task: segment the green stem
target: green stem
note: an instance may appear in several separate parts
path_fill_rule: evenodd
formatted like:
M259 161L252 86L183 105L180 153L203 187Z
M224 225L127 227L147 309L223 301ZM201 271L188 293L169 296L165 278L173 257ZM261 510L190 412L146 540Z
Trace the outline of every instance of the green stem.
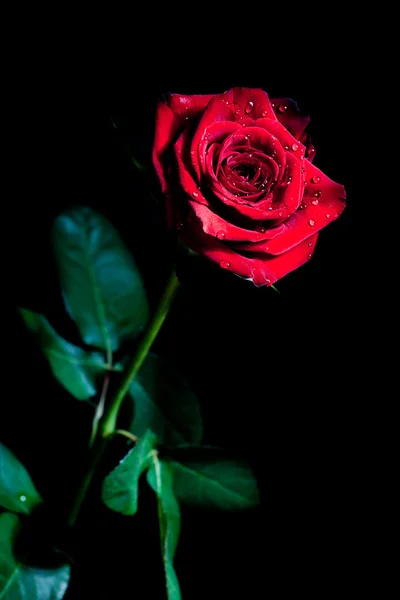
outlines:
M102 420L101 431L104 438L115 432L117 419L120 408L133 380L144 361L168 313L178 288L179 282L174 270L168 282L161 300L152 320L146 329L136 352L131 362L126 371L120 387L108 408Z
M127 434L124 430L116 430L116 422L120 408L131 383L146 357L168 313L179 286L179 282L174 271L170 277L159 305L152 320L146 330L116 394L100 421L99 426L90 449L87 467L80 487L74 500L73 506L68 518L68 524L73 527L77 520L99 463L106 449L109 437L116 433L124 435L133 441L137 441L136 437ZM103 387L104 401L108 385L108 383Z

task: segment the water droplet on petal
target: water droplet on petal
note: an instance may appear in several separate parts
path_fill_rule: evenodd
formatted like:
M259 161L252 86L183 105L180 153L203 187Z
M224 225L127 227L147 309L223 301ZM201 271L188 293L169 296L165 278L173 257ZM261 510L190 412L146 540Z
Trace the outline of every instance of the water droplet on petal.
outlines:
M281 217L282 217L283 213L282 212L278 212L278 216Z
M289 146L287 145L284 146L285 150L289 150Z
M309 253L308 255L308 259L311 259L312 257L312 253Z
M240 109L238 109L234 112L237 114L241 113L240 112Z
M308 245L310 247L312 247L313 243L314 242L309 242Z
M262 117L266 117L268 115L268 111L267 110L263 110L265 111L262 111Z
M281 104L278 108L279 112L283 113L287 111L288 108L287 105Z
M225 104L228 105L231 103L229 101L225 101Z
M192 193L193 197L196 197L194 198L198 197L199 194L197 192L194 192Z
M249 101L246 106L244 112L247 114L249 114L252 110L254 106L254 102L250 101Z
M326 215L326 219L327 217L329 219L331 216L328 212Z
M193 154L194 156L194 151L193 150L190 152L192 156Z
M221 231L220 230L217 234L217 238L221 240L225 239L226 235L225 232Z
M314 192L313 196L317 198L318 198L322 195L322 191L320 190L318 190Z
M315 199L311 201L311 204L314 205L318 205L319 202L318 199Z
M320 181L320 177L318 176L313 176L311 180L314 183L318 183Z
M266 231L267 230L263 227L260 226L256 227L256 231L260 233L265 233Z
M271 211L273 210L273 207L271 206L267 209Z
M228 269L230 267L230 263L227 261L221 260L219 263L220 267L226 269Z
M275 103L272 103L272 107L275 108Z
M187 116L186 115L185 120L189 120L189 117Z
M19 498L21 502L26 502L27 498L25 495L21 495Z
M301 170L303 173L306 171L305 167L302 167Z
M299 147L298 144L293 143L291 147L292 151L297 151Z
M304 203L300 205L300 209L306 209L306 204Z
M310 226L314 226L315 225L315 221L312 219L311 218L308 222Z

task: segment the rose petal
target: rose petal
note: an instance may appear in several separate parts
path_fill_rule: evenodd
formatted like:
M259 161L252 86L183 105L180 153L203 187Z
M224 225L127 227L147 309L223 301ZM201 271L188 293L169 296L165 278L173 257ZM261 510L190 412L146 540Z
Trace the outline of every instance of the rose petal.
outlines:
M184 130L174 145L174 151L177 163L177 173L179 182L184 192L192 199L196 199L196 201L207 205L209 204L207 200L200 190L198 183L195 179L195 174L190 172L191 168L190 161L187 155L190 151L190 143L188 130Z
M198 146L195 148L192 142L191 149L192 165L200 181L202 173L207 173L206 162L207 149L214 143L222 143L232 134L240 129L238 125L232 122L223 122L214 123L204 131Z
M282 124L296 139L300 140L300 137L304 130L310 122L310 116L304 114L300 111L296 102L289 98L277 98L275 99L271 99L271 103L274 104L274 111L277 118Z
M231 93L233 97L233 102L236 120L238 116L241 116L245 119L250 119L254 120L267 117L273 120L276 119L271 102L266 92L261 89L255 88L234 88L228 93Z
M269 279L271 285L289 273L295 270L310 260L314 251L318 235L318 233L313 235L305 241L299 244L290 250L278 256L266 257L253 260L254 268L253 282L257 286L265 285L265 278Z
M320 197L310 196L304 197L300 208L283 223L284 228L280 234L274 237L271 241L240 245L240 251L265 252L275 255L279 255L293 248L338 218L345 208L345 201L346 195L344 187L330 179L309 162L305 160L306 170L306 181L310 182L312 177L320 178L318 184L310 183L311 193L322 191Z
M252 230L239 227L229 222L204 205L191 201L190 204L195 215L200 220L203 231L208 234L221 240L240 242L255 242L263 240L271 239L279 234L284 225L271 229L267 229L261 230L261 226L258 230Z
M155 136L152 156L155 169L160 180L162 191L166 192L168 188L166 173L167 168L164 160L166 151L188 121L198 117L204 110L207 105L213 97L213 95L201 95L185 96L177 94L170 94L165 101L163 100L158 103L156 108L155 127Z
M263 258L249 258L242 255L214 237L208 235L203 231L198 223L192 223L187 229L182 231L181 240L194 251L205 256L222 267L242 277L251 279L256 286L271 285L288 273L294 270L309 260L316 242L318 234L313 235L309 240L300 244L288 252L277 257L267 255ZM311 241L312 246L308 246Z
M259 119L257 122L257 128L263 128L277 138L286 152L290 152L300 159L304 158L305 148L303 144L298 140L278 121L272 121L269 119Z
M316 150L313 144L312 143L310 134L308 132L304 132L300 137L300 140L302 144L306 147L305 158L311 162L314 160L316 154Z
M216 95L209 103L202 116L193 139L192 146L192 150L196 152L205 134L205 130L214 123L222 121L230 122L234 122L244 118L248 118L250 123L255 119L267 116L271 120L276 120L272 107L267 94L261 89L234 88L222 94ZM194 163L194 167L199 178L201 168L200 163ZM251 113L246 113L246 108L252 104Z
M285 177L288 181L290 177L290 182L283 181L280 187L278 187L274 196L273 210L271 210L268 219L286 219L296 211L300 205L303 197L304 187L304 178L302 170L302 166L303 162L297 159L293 153L287 153L286 157L287 163L287 167Z

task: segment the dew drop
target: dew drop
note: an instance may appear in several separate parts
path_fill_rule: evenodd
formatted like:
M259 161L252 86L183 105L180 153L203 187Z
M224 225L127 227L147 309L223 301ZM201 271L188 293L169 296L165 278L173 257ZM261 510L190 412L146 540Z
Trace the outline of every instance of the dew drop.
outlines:
M221 240L225 239L226 235L225 232L221 231L220 230L217 234L217 238Z
M318 176L313 176L311 180L314 183L319 183L320 181L320 177Z
M274 210L273 209L273 207L271 206L267 209L270 211Z
M254 102L250 101L249 101L246 106L244 111L247 115L248 114L252 111L254 106Z
M262 111L262 117L266 117L268 115L268 111L267 110L263 110L265 111Z
M314 205L318 205L319 202L318 199L315 199L311 201L311 204Z
M220 267L225 269L229 269L230 265L231 264L227 261L221 260L219 263Z
M297 151L299 147L298 144L293 143L291 147L292 151Z
M283 113L287 111L288 108L287 105L281 104L278 108L279 112Z
M287 145L284 146L285 150L289 150L289 146Z
M25 495L21 495L19 498L21 502L26 502L27 498Z
M238 109L234 112L237 114L240 114L240 109Z
M312 257L312 253L309 253L308 255L308 259L311 259Z
M275 103L272 103L272 107L275 108Z
M325 217L329 219L331 216L328 212L325 216L327 216Z
M225 101L225 104L228 105L231 103L229 101Z
M310 146L307 150L307 157L313 157L311 156L315 155L316 151L314 146Z
M196 196L197 198L199 194L197 192L193 192L192 195L192 196L196 198Z
M305 167L302 167L301 170L303 173L306 171Z
M281 217L282 217L283 213L282 212L278 212L278 216Z
M192 156L193 154L194 156L194 151L193 150L190 152Z
M300 209L306 209L306 204L304 203L300 205Z
M266 245L265 249L268 253L269 250L269 247L267 246Z
M267 230L263 227L260 226L256 228L256 231L260 233L265 233L266 231Z
M187 116L186 115L185 120L189 120L189 117Z
M318 191L314 192L313 196L317 198L319 198L322 194L321 190L316 190Z
M313 243L314 242L309 242L308 245L310 247L312 247Z
M311 218L308 222L310 226L314 226L315 225L315 221L312 219Z

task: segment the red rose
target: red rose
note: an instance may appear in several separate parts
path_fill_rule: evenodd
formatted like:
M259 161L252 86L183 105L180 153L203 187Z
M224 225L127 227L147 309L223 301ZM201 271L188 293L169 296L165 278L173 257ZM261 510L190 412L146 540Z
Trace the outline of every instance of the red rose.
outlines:
M316 153L305 130L310 118L300 113L294 101L283 98L270 101L267 94L259 89L234 88L223 94L188 96L174 94L158 104L157 110L153 160L165 197L169 225L178 229L181 240L190 248L242 277L251 279L255 285L270 285L311 258L320 230L339 216L345 207L345 191L342 185L335 183L310 162Z

